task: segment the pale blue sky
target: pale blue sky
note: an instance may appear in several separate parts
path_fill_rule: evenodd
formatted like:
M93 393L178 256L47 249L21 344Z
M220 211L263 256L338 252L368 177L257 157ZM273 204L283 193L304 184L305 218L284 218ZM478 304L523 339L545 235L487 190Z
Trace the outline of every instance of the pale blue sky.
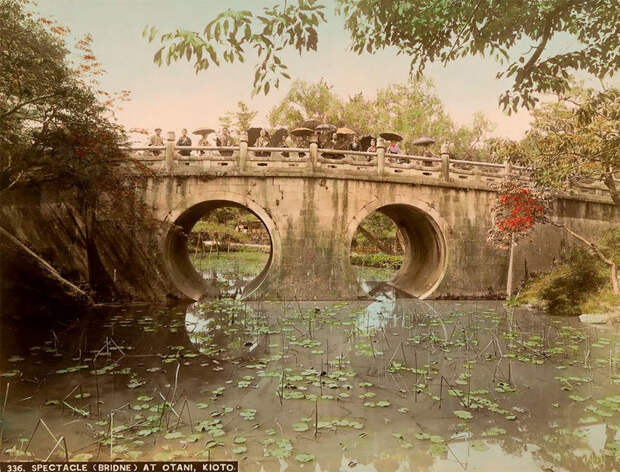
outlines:
M203 126L217 127L217 120L225 111L234 109L240 99L259 112L256 124L266 124L267 111L281 100L291 84L285 80L279 89L266 96L251 97L252 62L214 67L197 75L186 61L159 68L151 60L158 47L156 43L148 44L141 35L145 25L153 25L165 30L184 28L201 31L210 19L227 7L259 10L263 5L272 5L274 0L176 0L38 0L38 11L45 15L53 15L60 23L70 27L74 36L91 33L94 40L94 52L107 72L100 82L107 91L130 90L132 99L118 114L119 121L129 127L162 127L164 131ZM338 94L345 97L361 91L368 96L374 96L377 90L391 83L403 83L408 79L409 59L390 50L373 55L359 55L348 51L349 40L341 18L329 11L328 23L320 28L318 52L302 56L292 53L283 56L292 76L312 82L325 78ZM495 74L502 68L492 60L477 57L463 59L446 67L431 65L425 74L435 82L437 92L449 114L459 123L469 123L475 111L482 111L497 125L496 136L520 137L528 126L529 114L524 112L508 117L497 106L497 98L508 86L508 82L495 80ZM563 50L575 44L563 37L553 43L554 50Z

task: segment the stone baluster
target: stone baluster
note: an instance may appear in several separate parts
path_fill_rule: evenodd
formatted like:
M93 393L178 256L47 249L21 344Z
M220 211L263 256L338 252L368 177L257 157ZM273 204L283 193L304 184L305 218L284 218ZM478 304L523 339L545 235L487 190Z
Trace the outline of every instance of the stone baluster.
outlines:
M172 172L174 165L176 151L175 148L175 135L174 131L169 131L167 134L165 149L165 167L167 172Z
M314 133L310 139L310 150L309 152L311 161L312 169L313 173L314 171L318 165L318 137L316 133Z
M377 175L384 175L385 171L385 142L383 138L379 137L377 140Z
M512 170L512 164L509 159L506 159L504 162L504 176L507 180L511 178Z
M238 167L240 171L245 171L246 167L246 164L248 156L248 135L245 131L240 133L240 145L238 161Z
M449 147L448 143L441 144L440 156L441 154L441 176L442 180L447 182L450 180L449 175L449 166L450 160Z

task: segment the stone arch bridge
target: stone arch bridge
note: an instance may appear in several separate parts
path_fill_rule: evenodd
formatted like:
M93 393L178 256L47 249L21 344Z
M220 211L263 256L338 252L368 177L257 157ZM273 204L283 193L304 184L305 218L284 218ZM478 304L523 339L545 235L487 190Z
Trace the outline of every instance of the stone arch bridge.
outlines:
M170 138L162 148L131 148L130 155L154 171L145 175L141 187L146 203L166 226L161 235L161 252L166 269L179 291L189 298L198 299L205 291L205 284L190 262L186 238L195 223L212 209L222 206L238 205L251 211L266 225L273 249L265 269L245 290L245 295L269 299L342 299L364 295L349 261L352 238L360 222L372 212L379 211L390 217L401 230L405 241L405 262L391 282L397 288L413 296L424 298L490 298L505 295L509 252L492 248L485 239L491 223L490 209L496 197L491 185L505 178L528 181L528 169L509 165L453 160L444 150L440 156L410 156L386 154L383 142L379 142L377 152L347 152L343 159L338 151L318 149L314 141L309 148L249 148L244 141L233 147L188 147L181 155ZM594 237L620 222L620 216L603 185L584 181L570 194L563 195L556 201L556 220L583 234ZM547 226L538 228L515 250L514 279L516 285L527 275L548 268L565 244L574 244L558 229Z

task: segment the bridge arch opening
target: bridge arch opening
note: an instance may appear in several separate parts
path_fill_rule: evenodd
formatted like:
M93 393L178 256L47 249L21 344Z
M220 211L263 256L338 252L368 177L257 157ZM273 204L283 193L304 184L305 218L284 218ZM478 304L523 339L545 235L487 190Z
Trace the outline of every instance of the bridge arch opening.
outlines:
M398 203L391 203L366 208L364 214L353 222L350 232L351 239L350 262L358 268L363 289L371 294L378 282L384 282L398 290L401 294L421 298L428 298L438 286L446 272L447 260L445 234L440 220L433 210L422 204ZM373 250L369 251L359 246L361 242L369 243ZM376 273L366 268L373 265Z
M190 298L196 300L203 298L245 298L255 291L265 280L274 260L274 225L268 215L261 209L247 202L242 203L231 200L209 200L194 205L182 212L175 220L165 239L164 250L167 268L174 283L181 292Z

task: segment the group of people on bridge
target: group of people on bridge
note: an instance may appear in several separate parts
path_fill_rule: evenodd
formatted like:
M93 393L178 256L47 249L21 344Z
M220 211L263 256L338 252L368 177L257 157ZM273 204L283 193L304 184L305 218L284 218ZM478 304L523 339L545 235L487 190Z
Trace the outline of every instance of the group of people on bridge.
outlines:
M323 124L313 128L300 126L290 131L284 128L280 128L271 134L264 128L251 128L247 130L248 147L253 148L286 148L309 149L311 138L316 139L319 149L326 151L321 153L322 157L333 159L343 159L347 151L369 153L377 153L377 139L373 136L365 136L361 138L355 131L344 127L338 128L332 125ZM225 126L216 134L212 128L199 128L192 133L201 136L195 147L206 147L231 148L238 145L238 141L231 134L229 128ZM176 146L181 156L196 156L213 155L230 156L234 153L232 149L207 150L203 149L190 149L194 143L188 134L188 129L183 128L180 136L176 141ZM397 133L381 133L390 143L386 150L387 155L397 155L402 153L399 143L402 139ZM153 147L164 146L164 140L161 134L161 128L156 128L148 141L148 146ZM270 157L272 152L268 150L262 151L254 149L255 155L259 157ZM357 158L366 158L370 161L372 157L368 155L356 155ZM156 156L161 154L162 150L152 150L151 153ZM306 153L298 150L297 155L304 158ZM281 151L284 157L288 157L289 152ZM393 157L389 159L395 162L401 161ZM332 151L345 151L340 153Z

